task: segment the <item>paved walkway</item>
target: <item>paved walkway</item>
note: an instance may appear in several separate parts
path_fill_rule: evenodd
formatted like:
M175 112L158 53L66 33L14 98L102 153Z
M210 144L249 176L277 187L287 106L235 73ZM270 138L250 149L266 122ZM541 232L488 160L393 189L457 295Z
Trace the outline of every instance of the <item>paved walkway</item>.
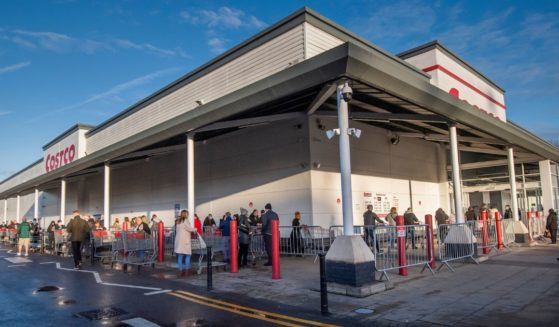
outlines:
M505 326L559 326L559 260L559 246L542 244L531 248L514 248L499 254L493 254L489 260L481 264L463 263L454 264L455 272L450 271L445 267L433 277L429 272L420 273L420 269L411 269L408 277L400 277L395 270L390 276L396 288L362 299L329 294L330 312L338 318L351 317L367 325L399 325L405 323L416 325ZM318 289L319 271L318 262L314 263L314 257L303 258L282 258L282 279L277 281L271 280L271 268L258 266L254 268L242 269L238 274L218 273L214 275L214 287L221 292L246 295L256 300L265 299L306 309L320 310L320 294L310 289ZM205 274L183 282L202 286L206 283ZM367 314L361 314L354 311L362 308L372 310Z

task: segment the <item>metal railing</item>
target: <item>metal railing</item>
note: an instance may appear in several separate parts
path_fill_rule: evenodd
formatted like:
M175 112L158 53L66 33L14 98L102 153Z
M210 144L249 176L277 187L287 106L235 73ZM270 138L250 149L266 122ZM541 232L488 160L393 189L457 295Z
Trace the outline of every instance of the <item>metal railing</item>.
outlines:
M486 220L482 220L472 221L476 224L472 224L473 228L473 232L476 239L477 245L477 249L481 249L484 254L489 254L491 250L497 250L496 219L488 219Z
M509 247L513 244L515 243L514 222L515 221L511 218L507 219L503 219L502 221L503 233L503 240L504 246L508 248Z
M469 221L464 223L450 224L442 224L438 226L438 247L439 259L441 263L438 270L442 269L442 267L447 266L450 270L454 272L454 270L450 264L451 261L460 260L465 260L470 259L477 264L477 262L474 257L477 251L477 239L474 233L476 221Z
M430 227L427 225L407 225L405 226L363 226L365 238L366 242L375 255L375 270L381 272L381 280L383 276L390 280L387 271L397 269L418 266L423 266L421 273L427 268L433 275L434 273L429 264L433 257L432 247L427 246L432 240L430 234ZM399 242L404 242L403 247L399 252Z
M310 256L315 256L317 259L319 253L326 252L326 246L330 244L330 233L319 226L302 226L298 227L288 226L279 226L280 238L280 254L283 255Z

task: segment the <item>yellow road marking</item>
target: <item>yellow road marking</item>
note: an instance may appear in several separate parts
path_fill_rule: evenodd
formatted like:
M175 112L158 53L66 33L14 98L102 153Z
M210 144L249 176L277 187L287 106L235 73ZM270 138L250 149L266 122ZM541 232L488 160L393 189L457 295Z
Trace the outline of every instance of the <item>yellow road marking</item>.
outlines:
M246 315L253 318L260 319L273 322L277 324L282 324L286 326L296 326L298 325L291 324L273 319L266 318L271 317L278 319L281 319L313 326L330 327L334 327L334 325L293 317L247 307L219 300L206 297L188 292L179 290L173 293L168 293L173 295L178 296L180 292L181 298L189 297L188 300L197 301L195 303L204 302L200 304L208 305L235 313ZM234 309L224 308L221 306L216 305L220 304Z
M298 325L267 318L262 316L252 314L237 310L219 306L214 304L209 303L186 296L172 292L167 294L180 298L196 303L207 306L215 308L221 310L226 311L240 315L255 319L257 319L273 323L279 325L291 327L303 327L300 325Z

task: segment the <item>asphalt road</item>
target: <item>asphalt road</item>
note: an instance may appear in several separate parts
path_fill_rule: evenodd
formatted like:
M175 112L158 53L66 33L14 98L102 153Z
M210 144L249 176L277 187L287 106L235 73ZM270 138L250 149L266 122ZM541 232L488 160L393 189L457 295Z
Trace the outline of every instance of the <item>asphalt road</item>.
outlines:
M27 258L30 262L19 262L14 253L9 253L7 248L0 248L0 325L11 326L147 326L151 323L163 326L294 326L355 325L348 321L336 321L323 317L316 312L307 312L299 308L283 305L270 301L255 300L236 295L221 294L218 289L210 292L188 284L187 280L179 280L174 277L173 272L149 268L129 273L108 268L98 264L92 266L86 263L82 271L74 271L71 258L32 254ZM59 290L44 292L37 291L44 286L57 286ZM101 320L89 320L88 315Z

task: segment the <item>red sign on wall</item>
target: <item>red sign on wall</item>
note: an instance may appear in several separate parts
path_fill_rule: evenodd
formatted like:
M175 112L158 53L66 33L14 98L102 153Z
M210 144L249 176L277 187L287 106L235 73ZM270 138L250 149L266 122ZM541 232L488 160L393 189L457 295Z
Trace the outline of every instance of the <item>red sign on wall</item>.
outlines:
M49 172L69 163L70 163L75 159L76 155L76 148L74 144L73 144L54 154L48 154L45 160L45 164L46 172Z

